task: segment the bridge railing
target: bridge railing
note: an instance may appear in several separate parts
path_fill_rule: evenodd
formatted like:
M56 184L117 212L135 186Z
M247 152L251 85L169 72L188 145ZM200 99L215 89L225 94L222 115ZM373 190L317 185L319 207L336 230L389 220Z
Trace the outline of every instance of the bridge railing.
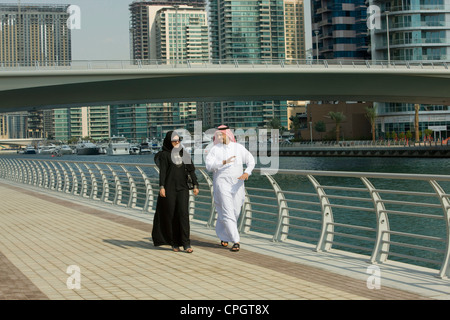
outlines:
M176 60L138 60L83 60L61 61L37 61L24 64L24 63L5 61L0 61L0 71L58 70L103 70L138 69L165 68L209 68L213 67L228 68L269 68L273 67L292 68L313 68L317 67L334 68L381 68L408 69L412 68L417 69L448 69L448 63L444 61L401 61L397 60L393 61L386 61L380 60L376 61L366 60L341 60L305 59L301 60L295 59L240 59L218 60L209 59L205 60L198 59L194 60L190 59Z
M333 249L345 250L365 255L370 263L383 263L390 259L436 269L437 277L446 278L450 275L449 261L450 257L450 193L450 175L429 175L291 170L280 170L274 175L266 174L264 169L256 169L246 184L246 195L239 224L240 232L267 237L274 241L312 244L317 251L327 252ZM115 205L134 209L144 214L154 213L159 190L158 168L154 165L26 159L0 157L0 178ZM213 186L211 176L204 167L197 167L197 174L200 185L200 195L190 197L190 218L212 229L217 219L213 197Z

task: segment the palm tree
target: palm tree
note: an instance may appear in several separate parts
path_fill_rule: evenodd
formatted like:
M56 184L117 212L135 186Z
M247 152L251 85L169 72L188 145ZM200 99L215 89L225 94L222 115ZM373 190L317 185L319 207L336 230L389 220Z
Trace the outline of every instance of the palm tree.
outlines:
M372 140L374 143L376 138L375 133L375 127L377 115L376 111L374 107L366 107L366 117L370 123L371 124Z
M341 124L345 119L346 118L344 114L341 112L336 112L330 111L327 116L328 117L335 121L336 125L336 136L337 142L339 142L340 136L340 128Z
M416 142L419 142L420 140L419 123L419 112L420 106L419 104L415 104L414 106L415 110L415 138Z

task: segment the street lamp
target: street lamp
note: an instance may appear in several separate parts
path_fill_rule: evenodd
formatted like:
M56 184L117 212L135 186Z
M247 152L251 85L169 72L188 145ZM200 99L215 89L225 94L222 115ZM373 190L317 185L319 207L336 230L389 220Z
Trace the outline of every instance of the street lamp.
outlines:
M319 31L317 30L315 30L316 40L316 61L318 65L319 54L318 43L318 37Z
M389 22L388 18L389 14L389 11L386 11L386 25L387 41L387 48L388 62L388 66L390 66L390 48L389 41L390 43L389 36Z

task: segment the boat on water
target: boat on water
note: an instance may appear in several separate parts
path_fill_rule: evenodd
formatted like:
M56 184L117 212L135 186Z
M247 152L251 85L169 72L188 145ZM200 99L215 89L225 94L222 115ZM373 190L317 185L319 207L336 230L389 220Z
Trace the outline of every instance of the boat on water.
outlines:
M130 155L131 143L129 143L125 137L117 137L113 136L110 140L106 149L108 155Z
M56 145L52 144L47 145L39 146L38 150L39 154L54 154L58 153L58 149L59 149Z
M73 154L74 152L74 151L70 146L66 145L62 145L59 150L62 155L64 155Z
M31 145L27 146L24 150L24 154L37 154L37 152L35 148L32 146Z
M83 141L79 143L78 143L76 147L76 154L79 155L98 155L99 153L99 147L95 144L91 142Z

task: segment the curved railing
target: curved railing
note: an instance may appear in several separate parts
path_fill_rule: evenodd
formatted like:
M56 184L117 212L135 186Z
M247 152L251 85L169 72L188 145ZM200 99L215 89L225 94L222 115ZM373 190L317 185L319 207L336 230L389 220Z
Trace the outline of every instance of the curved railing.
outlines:
M329 68L374 68L425 69L444 69L448 70L448 63L445 61L419 61L417 62L404 60L388 61L379 60L375 61L369 60L345 60L334 59L330 60L316 59L239 59L217 60L212 59L204 60L199 59L195 60L190 59L176 60L163 60L149 59L143 60L138 59L134 60L81 60L59 61L36 61L26 64L22 64L18 62L4 61L0 61L0 71L57 70L116 70L166 68L222 68L268 68L272 67L293 68L312 68L316 67Z
M260 169L255 169L246 186L246 195L239 224L240 232L270 237L273 241L304 242L315 245L316 250L326 252L333 248L350 251L366 255L371 263L384 263L389 259L436 268L438 277L445 278L449 276L450 242L449 230L450 216L450 195L446 192L450 187L450 175L429 175L291 170L279 170L273 176ZM154 213L158 191L158 169L155 165L47 160L0 158L0 178L27 184L138 210L144 213ZM202 222L209 228L214 227L216 219L211 175L202 166L196 169L200 187L199 195L190 197L190 218Z

